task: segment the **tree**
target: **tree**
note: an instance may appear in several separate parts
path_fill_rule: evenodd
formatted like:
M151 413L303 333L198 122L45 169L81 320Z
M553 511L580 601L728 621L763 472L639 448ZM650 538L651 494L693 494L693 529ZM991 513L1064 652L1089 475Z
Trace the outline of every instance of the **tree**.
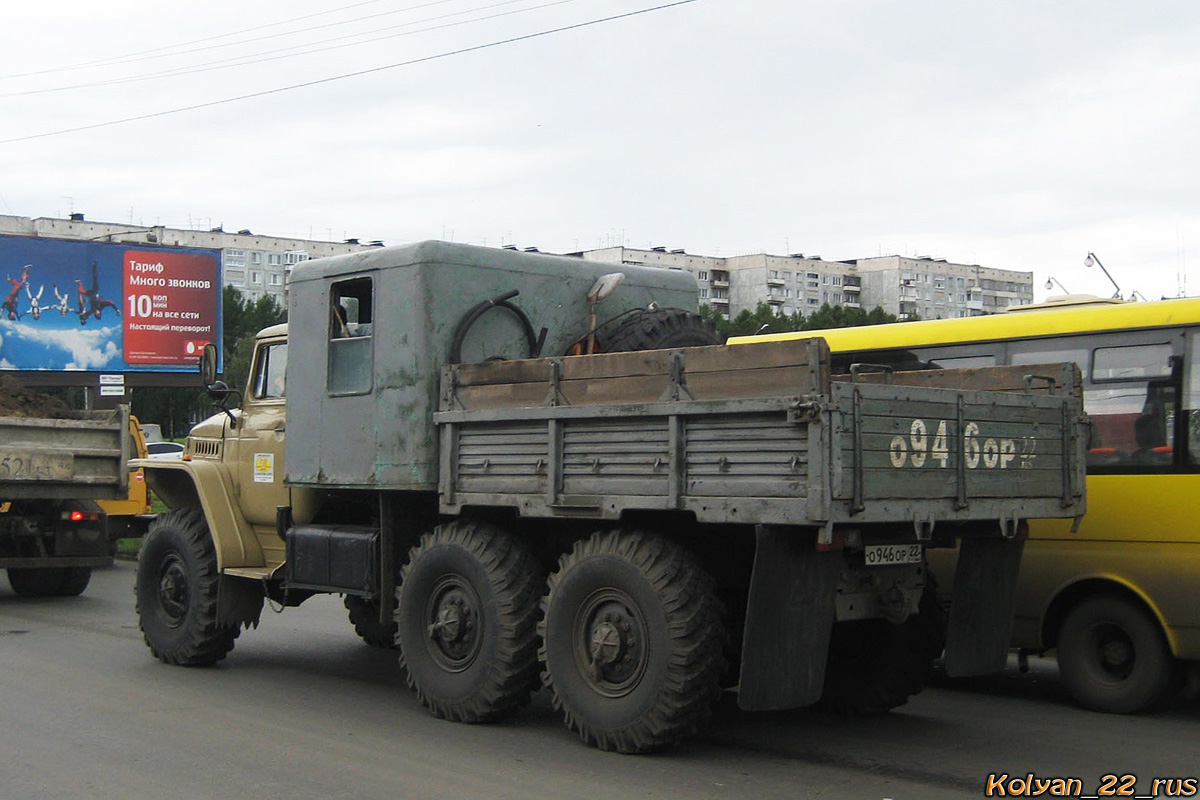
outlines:
M250 369L255 337L259 330L287 321L287 311L271 295L264 295L256 301L246 300L237 289L227 286L223 291L224 333L223 338L224 364L224 380L232 388L240 390L245 386Z
M222 293L224 372L224 379L228 385L236 389L243 388L249 372L255 334L261 329L286 320L286 310L269 295L265 295L257 301L246 300L236 288L226 286ZM175 438L185 435L196 418L208 412L211 402L203 388L163 388L137 388L131 397L132 411L141 421L160 423L165 436Z
M786 315L772 308L768 303L760 302L753 312L745 308L733 320L728 320L713 306L701 306L700 315L715 324L719 333L728 336L735 336L802 331L892 323L898 321L896 316L888 313L878 306L870 311L826 304L806 319L802 313Z

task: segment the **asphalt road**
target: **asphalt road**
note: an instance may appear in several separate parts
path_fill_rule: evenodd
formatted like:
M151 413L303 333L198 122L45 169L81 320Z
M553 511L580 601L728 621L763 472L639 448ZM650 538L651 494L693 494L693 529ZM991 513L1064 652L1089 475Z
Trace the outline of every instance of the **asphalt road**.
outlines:
M365 646L356 638L337 597L319 597L279 615L266 610L260 628L244 632L231 656L215 668L187 669L158 664L142 642L133 608L133 564L125 562L97 572L87 592L80 598L33 600L15 597L0 579L0 799L9 800L151 799L354 799L653 798L887 798L922 799L984 797L990 776L1009 775L1001 786L1008 793L1030 772L1040 779L1078 777L1085 794L1096 794L1104 775L1135 775L1137 794L1150 794L1154 778L1200 778L1200 702L1186 699L1157 714L1135 717L1099 715L1072 707L1061 691L1052 662L1036 661L1027 675L1012 669L994 678L939 683L885 717L852 719L810 712L747 714L728 696L704 734L665 754L631 757L591 750L563 727L544 692L509 723L470 727L429 717L399 681L394 654ZM1121 779L1109 781L1114 792L1127 785Z

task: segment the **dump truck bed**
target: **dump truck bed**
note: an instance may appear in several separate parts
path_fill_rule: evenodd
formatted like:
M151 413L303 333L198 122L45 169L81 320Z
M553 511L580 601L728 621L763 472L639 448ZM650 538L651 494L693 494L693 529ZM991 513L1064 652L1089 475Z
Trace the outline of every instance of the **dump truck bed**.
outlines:
M128 491L129 407L124 405L110 411L76 412L68 419L0 417L0 501L29 500L76 500L117 499Z
M441 506L450 514L472 505L517 507L526 516L591 516L611 519L633 510L679 510L693 513L700 522L829 526L849 522L932 522L1081 516L1084 510L1084 417L1074 365L1047 365L1029 381L1030 367L938 371L936 378L877 375L836 379L829 371L829 353L823 339L452 366L443 369L440 409L435 418L441 434Z

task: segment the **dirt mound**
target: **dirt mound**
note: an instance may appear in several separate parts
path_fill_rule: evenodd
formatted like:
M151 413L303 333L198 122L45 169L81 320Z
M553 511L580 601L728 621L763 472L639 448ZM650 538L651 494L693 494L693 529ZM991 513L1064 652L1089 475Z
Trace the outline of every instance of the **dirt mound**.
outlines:
M58 398L36 392L24 387L17 379L10 375L0 375L0 416L33 417L61 419L71 418L75 415L66 404Z

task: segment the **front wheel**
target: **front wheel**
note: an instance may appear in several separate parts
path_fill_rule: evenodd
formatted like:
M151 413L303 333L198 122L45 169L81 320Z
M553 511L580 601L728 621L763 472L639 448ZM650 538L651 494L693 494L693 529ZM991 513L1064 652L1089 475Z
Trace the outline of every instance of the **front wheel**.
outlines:
M1069 691L1080 704L1093 710L1123 714L1145 710L1165 698L1173 686L1178 668L1159 625L1142 607L1116 595L1097 595L1082 601L1068 612L1058 635L1058 661L1060 672Z
M217 619L219 578L215 549L202 511L196 507L170 511L156 519L146 536L139 554L136 582L136 608L144 638L155 657L168 664L188 666L210 665L223 659L232 648L240 630L237 625L221 625Z
M668 746L693 733L708 716L720 690L719 680L724 670L724 628L711 580L688 551L662 536L640 532L609 531L579 542L563 559L549 581L549 593L543 604L543 682L552 689L554 706L564 713L566 725L592 746L625 753L646 752Z
M457 520L438 527L411 550L407 564L403 567L396 616L402 665L422 704L438 718L471 723L498 720L526 704L537 685L537 613L542 574L530 552L519 538L489 523Z

